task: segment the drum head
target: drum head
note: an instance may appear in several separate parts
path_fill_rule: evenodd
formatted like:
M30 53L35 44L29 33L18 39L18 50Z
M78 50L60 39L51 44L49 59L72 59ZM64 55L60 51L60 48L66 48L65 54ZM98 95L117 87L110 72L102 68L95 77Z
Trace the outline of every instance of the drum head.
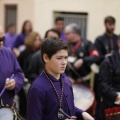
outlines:
M14 120L14 115L12 114L14 114L12 110L9 108L0 108L0 120Z
M85 86L85 85L78 83L80 84L74 84L73 87L74 100L75 106L85 111L89 109L93 104L95 99L94 94L90 88Z

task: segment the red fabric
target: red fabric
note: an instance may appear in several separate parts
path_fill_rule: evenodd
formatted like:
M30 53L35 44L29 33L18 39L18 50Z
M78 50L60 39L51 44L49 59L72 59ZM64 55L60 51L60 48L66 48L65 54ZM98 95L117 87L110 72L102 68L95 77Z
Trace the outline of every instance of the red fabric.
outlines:
M120 120L120 107L116 107L114 108L109 108L105 110L105 112L106 120Z
M99 54L97 50L94 50L90 51L90 56L99 56Z
M75 53L78 48L81 44L81 40L79 40L77 44L73 47L72 48L71 52L71 56L74 56Z

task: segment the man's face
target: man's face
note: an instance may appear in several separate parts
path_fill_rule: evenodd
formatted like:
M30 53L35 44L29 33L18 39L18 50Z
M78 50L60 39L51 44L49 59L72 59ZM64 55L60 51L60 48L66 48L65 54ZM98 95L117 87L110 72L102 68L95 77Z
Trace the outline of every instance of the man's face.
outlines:
M65 37L67 40L67 41L71 43L74 42L74 36L75 36L73 32L65 32Z
M115 28L115 24L110 22L106 22L108 23L105 23L106 32L110 33L114 33Z
M64 21L60 20L58 20L55 24L57 30L60 32L63 30L64 26Z
M60 74L64 73L66 68L68 55L68 51L63 49L64 50L61 50L56 53L49 59L48 56L45 60L44 58L45 64L45 66L53 73L57 75Z
M15 34L16 30L15 26L11 26L8 30L9 33L11 34Z

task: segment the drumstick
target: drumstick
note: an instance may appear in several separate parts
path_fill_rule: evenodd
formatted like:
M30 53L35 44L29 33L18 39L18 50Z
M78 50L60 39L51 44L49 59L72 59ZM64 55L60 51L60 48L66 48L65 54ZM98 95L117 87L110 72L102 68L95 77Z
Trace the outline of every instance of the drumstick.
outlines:
M1 92L0 94L0 98L4 92L6 88L4 87ZM12 77L11 75L10 80L14 77L14 74L12 74Z
M69 115L68 115L61 109L59 109L59 113L60 112L66 116L67 118L72 119Z

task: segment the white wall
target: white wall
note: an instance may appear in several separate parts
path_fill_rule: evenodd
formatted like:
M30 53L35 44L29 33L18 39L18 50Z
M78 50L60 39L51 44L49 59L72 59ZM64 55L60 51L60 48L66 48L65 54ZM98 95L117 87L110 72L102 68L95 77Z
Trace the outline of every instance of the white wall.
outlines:
M115 17L117 21L116 26L116 31L115 31L117 34L120 33L120 27L119 29L120 23L120 14L119 16L120 10L119 8L120 4L120 0L0 0L0 16L1 16L0 20L0 24L4 25L4 5L7 4L14 4L14 3L18 4L18 17L17 21L18 31L19 33L21 29L21 26L24 20L29 19L33 22L34 30L39 32L43 37L44 35L44 34L49 28L53 27L53 13L54 11L73 12L87 12L88 14L88 19L87 34L87 38L88 38L93 41L94 41L96 37L104 32L104 26L103 22L105 17L109 15L111 15Z
M19 33L21 30L22 25L24 21L29 19L29 21L30 19L33 24L34 22L34 2L35 4L34 0L0 0L0 23L4 28L5 22L5 5L15 5L16 3L17 7L17 32Z
M120 23L120 14L119 16L120 10L119 8L120 4L120 0L36 0L35 7L35 18L37 18L35 24L35 28L43 35L45 31L51 27L52 27L53 23L53 12L56 11L74 12L87 12L88 14L88 21L87 34L87 38L88 38L93 41L94 41L96 37L104 32L104 23L103 25L104 17L108 16L106 15L110 15L114 16L117 20L116 29L115 33L116 32L117 34L120 33L120 27L119 29Z

